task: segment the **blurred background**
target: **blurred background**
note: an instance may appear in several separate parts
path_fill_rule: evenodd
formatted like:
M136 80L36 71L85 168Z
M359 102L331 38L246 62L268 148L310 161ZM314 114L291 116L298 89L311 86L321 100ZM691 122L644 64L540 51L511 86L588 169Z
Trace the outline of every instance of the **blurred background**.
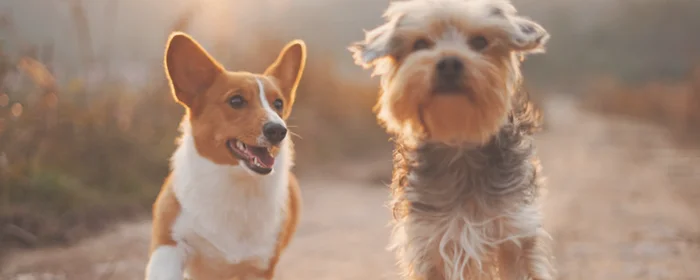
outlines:
M380 16L388 1L358 0L0 0L0 279L142 279L150 233L150 208L166 175L183 109L172 101L162 69L162 54L167 36L176 29L190 33L230 70L262 71L272 62L285 42L300 37L307 42L310 54L290 123L296 135L297 163L304 199L302 224L278 272L278 279L398 279L393 256L384 249L388 238L389 211L385 206L391 169L391 144L372 113L379 81L353 64L346 46L363 38L363 31L382 23ZM523 67L527 86L545 114L546 129L535 138L550 184L544 202L545 224L554 238L560 279L700 279L700 151L700 32L700 1L694 0L557 0L512 0L520 12L540 22L553 35L546 54L528 57Z

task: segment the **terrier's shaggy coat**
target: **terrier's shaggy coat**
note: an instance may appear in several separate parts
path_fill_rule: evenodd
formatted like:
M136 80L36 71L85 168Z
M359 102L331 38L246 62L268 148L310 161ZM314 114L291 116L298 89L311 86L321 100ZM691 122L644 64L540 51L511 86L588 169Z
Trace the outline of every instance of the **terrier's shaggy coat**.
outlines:
M408 279L525 279L546 280L554 278L548 235L543 228L538 199L543 179L530 135L539 127L540 115L521 88L520 62L525 54L542 51L549 35L539 24L517 15L513 6L505 0L409 0L392 2L385 14L386 24L368 32L364 41L356 43L350 48L358 64L368 68L372 67L381 78L382 91L376 108L380 122L395 136L396 145L392 185L393 197L392 204L395 220L391 246L397 254L404 276Z

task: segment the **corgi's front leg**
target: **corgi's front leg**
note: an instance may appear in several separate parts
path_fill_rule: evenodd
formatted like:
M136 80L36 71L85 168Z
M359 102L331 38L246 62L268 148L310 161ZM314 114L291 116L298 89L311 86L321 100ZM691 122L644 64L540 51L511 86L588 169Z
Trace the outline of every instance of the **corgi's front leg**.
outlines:
M168 178L162 188L153 206L153 224L150 251L150 258L146 268L145 280L184 280L185 263L187 259L187 252L183 244L179 244L173 237L172 229L175 222L180 213L181 209L180 205L172 189L170 182L170 178Z
M176 245L163 245L157 247L152 253L146 268L146 280L184 280L184 266L186 258L186 254L184 250Z

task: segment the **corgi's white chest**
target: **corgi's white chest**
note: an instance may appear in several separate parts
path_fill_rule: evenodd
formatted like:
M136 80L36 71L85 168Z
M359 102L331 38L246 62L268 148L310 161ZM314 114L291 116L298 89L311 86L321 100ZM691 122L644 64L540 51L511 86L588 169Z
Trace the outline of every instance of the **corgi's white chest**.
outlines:
M192 137L184 133L181 143L172 160L173 170L172 188L181 206L181 211L172 228L173 238L180 244L184 245L188 252L223 259L230 263L236 263L250 259L267 260L274 255L280 231L286 215L286 206L289 195L288 182L290 162L288 158L290 148L287 142L283 143L272 173L264 176L254 175L240 166L218 165L202 157L197 153Z
M216 258L222 258L231 263L236 263L250 259L267 260L273 256L281 226L282 210L281 205L276 205L269 201L258 199L253 199L246 201L239 199L232 199L227 202L223 195L217 198L201 201L206 202L193 207L182 202L183 210L173 226L173 235L177 241L185 245L188 251Z

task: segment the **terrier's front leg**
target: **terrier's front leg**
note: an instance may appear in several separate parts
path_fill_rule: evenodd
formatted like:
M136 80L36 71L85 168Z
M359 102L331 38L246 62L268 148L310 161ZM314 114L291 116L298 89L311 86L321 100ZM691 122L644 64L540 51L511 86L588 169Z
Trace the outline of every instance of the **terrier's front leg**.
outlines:
M531 237L523 238L518 246L514 243L508 243L501 245L499 252L500 272L500 278L504 280L521 280L525 279L540 280L553 280L556 272L551 262L551 257L547 245L546 239L541 236Z
M534 280L553 280L556 276L556 271L552 263L552 258L549 245L548 238L543 236L537 236L525 241L523 247L525 254L525 258L529 277Z

